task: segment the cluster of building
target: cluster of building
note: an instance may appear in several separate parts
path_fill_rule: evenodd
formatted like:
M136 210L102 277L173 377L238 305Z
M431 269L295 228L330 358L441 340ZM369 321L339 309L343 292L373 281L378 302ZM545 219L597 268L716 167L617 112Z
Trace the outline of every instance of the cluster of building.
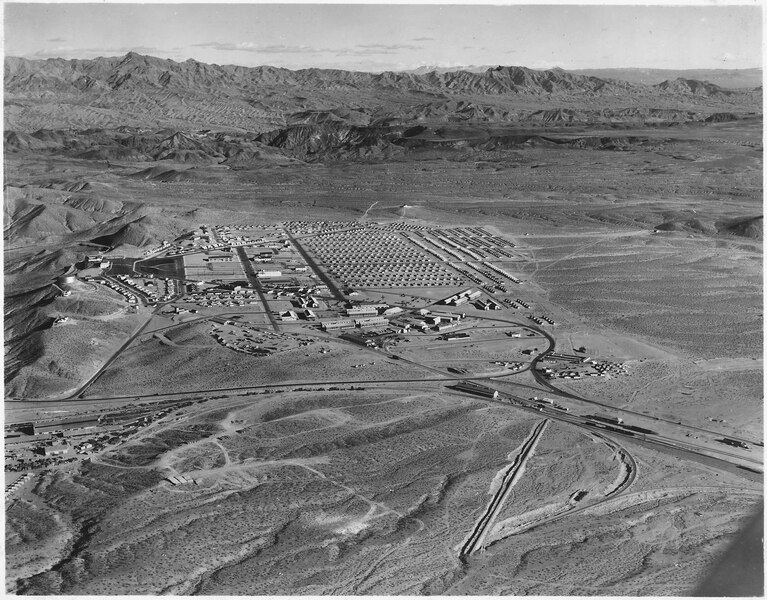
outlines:
M425 256L404 238L393 233L368 229L349 232L327 233L304 239L303 243L319 256L332 276L347 285L365 287L420 287L461 285L462 280L439 264Z
M257 305L261 304L260 300L256 291L251 289L236 286L232 291L223 291L219 290L193 293L187 296L188 300L201 307L222 306L234 306Z
M442 301L444 304L454 306L459 306L478 299L481 295L482 291L470 289L462 291L447 298Z
M627 374L627 367L620 363L609 361L599 361L562 353L550 353L539 364L539 368L547 377L552 378L572 379L576 380L585 377L607 377Z
M99 281L122 294L127 300L129 304L137 304L138 298L143 298L149 305L160 301L168 301L175 297L179 291L177 281L172 279L154 279L150 277L146 280L136 280L127 275L116 275L117 282L114 279L105 277Z
M314 340L306 340L298 341L290 335L273 332L262 329L243 321L221 317L215 317L210 320L215 324L209 334L220 344L229 349L239 352L256 356L263 356L282 351L296 348L314 342ZM223 327L229 327L226 331Z

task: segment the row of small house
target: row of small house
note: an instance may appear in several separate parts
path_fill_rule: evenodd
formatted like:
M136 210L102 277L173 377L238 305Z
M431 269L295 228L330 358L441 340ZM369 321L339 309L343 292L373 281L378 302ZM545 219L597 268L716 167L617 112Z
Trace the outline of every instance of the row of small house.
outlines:
M132 305L136 305L138 303L138 299L137 295L126 287L124 287L108 279L100 279L99 282L100 284L105 285L110 288L117 292L126 298L127 302Z
M487 277L492 281L500 286L504 283L490 272L482 269L486 267L517 284L521 284L521 280L520 280L499 267L488 262L483 262L477 265L471 265L477 270Z
M118 286L123 286L126 290L122 291L116 287L114 283L109 280L99 280L103 283L105 283L128 298L128 303L135 304L137 300L137 293L145 296L151 301L162 301L169 300L178 293L178 285L176 281L172 279L162 279L152 280L142 283L133 279L127 275L115 275L119 281ZM161 292L160 287L163 288Z
M441 250L445 252L454 258L455 258L463 262L464 258L450 247L445 246L438 241L434 239L430 238L425 235L421 233L414 234L420 237L427 242L435 246ZM432 253L438 256L444 256L432 250L428 247L418 245Z
M482 280L473 273L468 270L453 263L450 265L468 279L478 285L482 285L486 289L490 288ZM489 289L490 292L494 291L494 289Z
M437 236L444 241L463 251L472 250L472 252L481 254L485 252L498 258L499 256L513 257L502 249L508 248L514 248L516 244L497 236L493 235L481 228L447 228L432 230L432 234Z
M542 314L540 317L531 314L527 317L537 324L541 325L545 322L551 325L557 324L550 318Z
M23 485L34 477L34 473L26 473L25 475L18 479L13 483L6 487L5 492L6 499L19 489Z
M357 221L286 221L281 223L282 226L293 233L305 235L306 234L314 234L322 232L328 232L341 229L361 229L361 224Z

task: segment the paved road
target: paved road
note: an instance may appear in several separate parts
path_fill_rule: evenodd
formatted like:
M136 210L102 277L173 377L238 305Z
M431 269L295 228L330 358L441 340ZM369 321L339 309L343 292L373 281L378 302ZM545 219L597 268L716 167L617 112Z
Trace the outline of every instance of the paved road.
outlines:
M66 397L62 400L69 400L77 398L83 394L119 356L146 328L152 320L166 304L164 303L155 308L145 322L132 334L125 341L90 378L79 387L75 392ZM5 401L8 402L7 398Z
M269 307L267 300L260 282L254 271L252 263L248 258L243 247L237 247L236 250L244 271L248 279L256 290L262 303L271 324L275 331L280 332L281 330L278 323Z
M328 288L333 297L340 302L345 302L346 300L342 292L329 277L325 274L324 270L320 269L316 262L306 251L301 245L299 241L288 231L286 229L286 233L290 240L313 271Z

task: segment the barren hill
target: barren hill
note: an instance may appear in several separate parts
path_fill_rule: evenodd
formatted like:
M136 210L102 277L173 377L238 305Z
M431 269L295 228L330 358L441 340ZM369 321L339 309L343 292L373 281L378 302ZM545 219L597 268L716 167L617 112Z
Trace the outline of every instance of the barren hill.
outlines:
M679 109L683 107L704 118L715 112L744 113L761 111L761 88L731 90L703 81L680 78L649 85L573 73L558 69L539 71L517 66L499 66L480 72L461 71L416 73L386 72L378 74L321 69L291 70L266 66L253 68L161 59L132 52L122 57L99 58L91 60L31 60L9 57L5 60L5 126L20 133L48 129L157 125L175 130L201 128L232 131L266 131L290 124L336 122L361 125L378 120L434 119L494 122L519 120L538 110L614 111ZM182 154L195 156L195 149L184 148Z

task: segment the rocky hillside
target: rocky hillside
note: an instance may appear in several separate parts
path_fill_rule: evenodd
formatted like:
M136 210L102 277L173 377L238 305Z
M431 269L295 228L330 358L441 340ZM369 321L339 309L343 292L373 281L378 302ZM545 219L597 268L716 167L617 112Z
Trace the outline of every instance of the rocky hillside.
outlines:
M481 72L371 73L315 69L291 70L266 66L252 68L166 60L130 52L127 56L84 60L31 60L9 57L5 59L5 128L21 132L49 129L136 126L264 132L288 125L341 122L356 126L377 122L406 122L416 120L502 122L523 120L536 111L571 111L577 115L591 115L607 109L615 114L683 109L691 112L694 120L719 112L742 114L761 111L761 88L729 90L707 82L680 78L653 85L575 74L559 69L540 71L519 67L494 67Z

